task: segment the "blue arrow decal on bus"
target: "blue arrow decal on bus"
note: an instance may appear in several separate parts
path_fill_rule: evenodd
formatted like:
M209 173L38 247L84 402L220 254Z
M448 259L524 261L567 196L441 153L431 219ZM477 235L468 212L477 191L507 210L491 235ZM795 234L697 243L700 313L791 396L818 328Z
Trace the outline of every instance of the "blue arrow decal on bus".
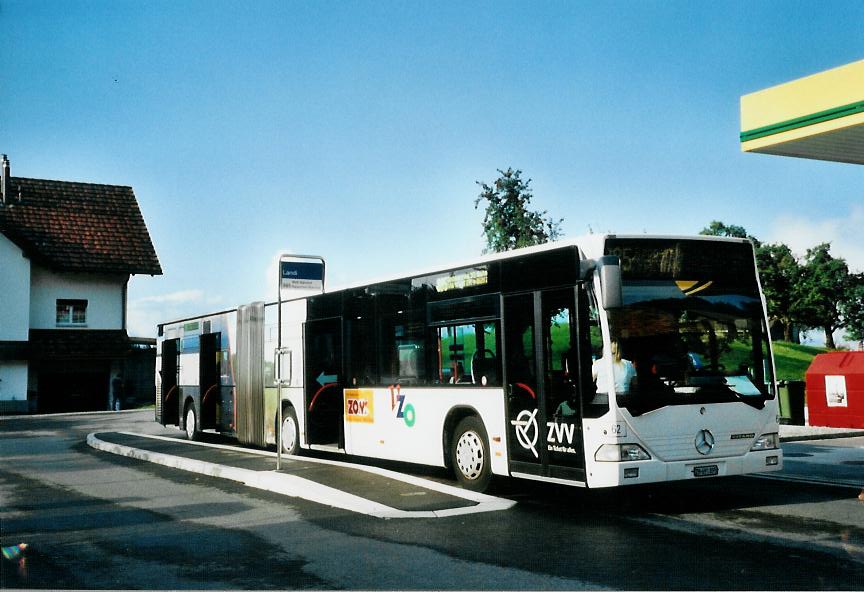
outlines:
M338 380L338 375L326 375L323 371L316 379L318 383L323 386L327 384L334 383Z

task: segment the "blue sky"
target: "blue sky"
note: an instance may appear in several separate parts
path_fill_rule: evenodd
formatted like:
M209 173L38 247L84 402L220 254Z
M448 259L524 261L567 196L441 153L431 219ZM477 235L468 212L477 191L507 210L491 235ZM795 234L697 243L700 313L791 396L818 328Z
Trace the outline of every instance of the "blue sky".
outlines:
M741 153L738 139L740 95L864 58L864 2L287 2L1 1L0 151L9 155L13 175L133 186L164 269L164 277L134 277L129 286L129 330L136 335L153 335L156 322L275 297L273 258L281 251L324 255L331 286L463 260L482 252L481 212L474 209L478 181L493 181L499 168L518 167L532 182L535 206L563 219L566 236L602 231L692 234L716 219L744 226L762 240L787 242L798 253L824 239L857 270L864 270L864 167Z

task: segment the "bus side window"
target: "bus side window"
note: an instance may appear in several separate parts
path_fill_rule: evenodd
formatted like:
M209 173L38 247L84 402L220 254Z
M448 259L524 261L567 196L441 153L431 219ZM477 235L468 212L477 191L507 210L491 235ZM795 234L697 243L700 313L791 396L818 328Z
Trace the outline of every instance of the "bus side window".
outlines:
M582 358L582 363L585 374L582 379L583 391L583 416L587 418L596 418L600 417L609 411L608 395L598 395L594 376L595 370L595 364L600 364L604 353L602 335L597 304L592 292L583 289L580 295L580 305L582 309L580 317L587 320L587 332L583 333L587 341Z
M377 383L376 345L375 332L371 316L357 316L346 322L348 353L346 357L349 365L348 374L350 387L365 386L370 386Z
M402 312L394 316L382 318L380 338L381 346L381 382L386 384L421 385L426 384L423 347L424 324L413 320Z
M374 320L374 302L372 296L368 294L366 290L360 289L352 291L345 295L344 302L346 329L346 355L348 384L352 387L365 386L370 386L378 384L377 358L376 353L378 348Z
M497 322L488 321L468 324L442 326L435 329L435 336L437 353L436 382L440 384L458 384L480 386L500 386L500 360L498 356L497 329Z

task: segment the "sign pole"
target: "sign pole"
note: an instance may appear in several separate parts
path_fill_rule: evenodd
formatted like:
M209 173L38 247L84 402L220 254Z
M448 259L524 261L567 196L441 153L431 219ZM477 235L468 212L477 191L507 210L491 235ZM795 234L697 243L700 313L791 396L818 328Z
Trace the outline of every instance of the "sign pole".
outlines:
M277 413L276 444L277 448L276 465L276 471L281 470L282 450L282 436L283 414L282 388L284 381L282 373L282 358L288 349L282 346L282 293L283 287L287 289L324 293L325 262L323 258L318 256L281 254L278 262L277 303L277 347L274 353L274 365L276 369L277 397ZM297 425L295 438L300 438L299 424ZM290 368L288 383L290 386L292 372ZM293 360L293 355L289 360L289 366Z
M277 345L274 355L274 365L277 370L276 380L277 384L277 410L278 418L276 432L276 443L277 451L276 470L280 472L281 468L282 438L282 425L283 421L282 412L282 400L281 391L282 385L281 352L282 340L281 342L282 320L282 276L281 265L282 257L280 256L277 272L278 276L277 283Z

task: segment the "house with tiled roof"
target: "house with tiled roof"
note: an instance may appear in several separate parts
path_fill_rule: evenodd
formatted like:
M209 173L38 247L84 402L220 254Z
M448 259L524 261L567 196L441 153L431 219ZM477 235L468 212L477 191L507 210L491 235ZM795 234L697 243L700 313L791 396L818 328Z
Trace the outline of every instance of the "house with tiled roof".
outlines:
M127 288L130 277L136 274L161 275L162 270L132 187L12 177L8 158L2 154L0 177L0 413L41 412L108 409L123 393L137 345L127 334Z

